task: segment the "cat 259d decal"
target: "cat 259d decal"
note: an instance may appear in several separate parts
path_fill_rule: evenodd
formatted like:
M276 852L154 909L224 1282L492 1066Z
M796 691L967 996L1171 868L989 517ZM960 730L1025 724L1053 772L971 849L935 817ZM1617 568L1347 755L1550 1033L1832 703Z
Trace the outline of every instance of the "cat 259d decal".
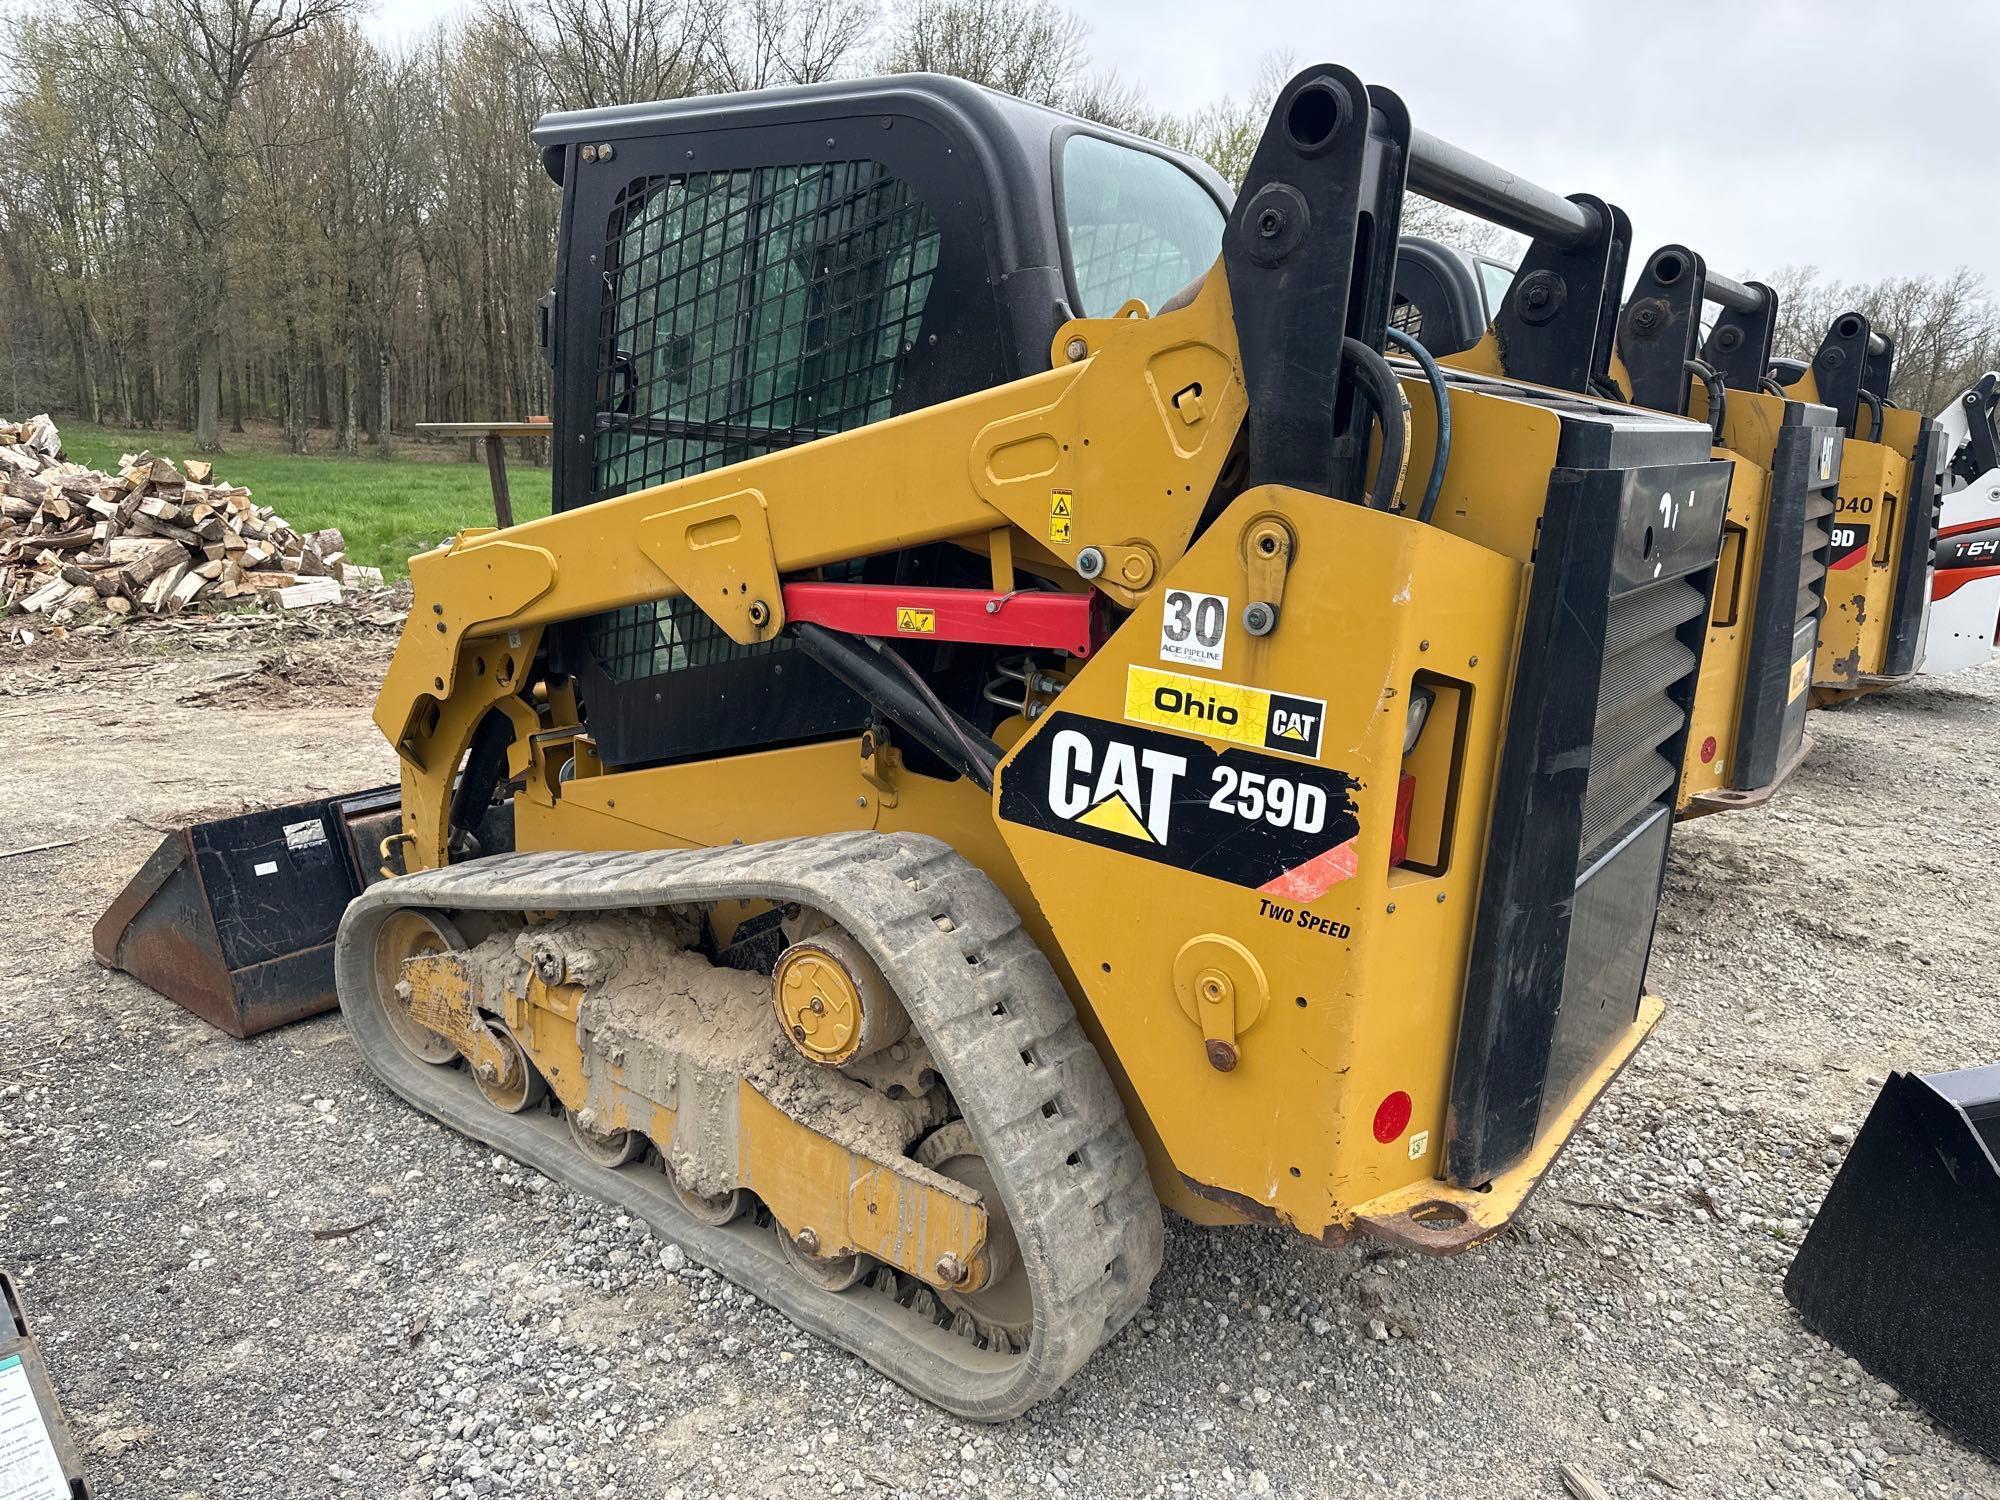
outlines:
M1323 890L1353 873L1359 824L1352 794L1361 784L1347 773L1235 747L1217 751L1193 739L1057 712L1003 771L999 811L1005 820L1131 854L1248 888L1297 895L1302 887Z

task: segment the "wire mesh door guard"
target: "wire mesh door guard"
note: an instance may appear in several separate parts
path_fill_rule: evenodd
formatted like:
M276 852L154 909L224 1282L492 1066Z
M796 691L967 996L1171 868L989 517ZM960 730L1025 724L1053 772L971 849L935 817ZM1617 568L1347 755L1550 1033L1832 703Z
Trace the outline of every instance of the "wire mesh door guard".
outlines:
M607 225L591 500L631 492L863 425L889 415L900 360L917 338L938 258L939 233L931 212L904 182L873 160L847 161L638 177L619 194ZM785 649L786 642L739 646L687 600L675 599L599 615L587 627L590 648L612 680L623 681Z

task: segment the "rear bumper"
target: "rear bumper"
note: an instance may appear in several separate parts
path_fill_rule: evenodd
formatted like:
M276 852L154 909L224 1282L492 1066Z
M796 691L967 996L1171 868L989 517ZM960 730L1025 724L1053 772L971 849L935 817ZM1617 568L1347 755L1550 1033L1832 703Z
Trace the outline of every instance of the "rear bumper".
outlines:
M1406 1250L1435 1255L1453 1255L1473 1247L1503 1231L1539 1185L1593 1105L1653 1031L1665 1011L1662 999L1647 993L1641 997L1634 1022L1539 1135L1527 1154L1479 1190L1459 1188L1439 1179L1417 1183L1359 1205L1352 1216L1353 1230Z
M1808 735L1802 737L1792 755L1779 767L1774 779L1762 786L1745 790L1729 788L1720 788L1694 796L1677 814L1677 821L1684 821L1720 812L1743 810L1762 806L1770 800L1804 761L1813 747L1813 739Z

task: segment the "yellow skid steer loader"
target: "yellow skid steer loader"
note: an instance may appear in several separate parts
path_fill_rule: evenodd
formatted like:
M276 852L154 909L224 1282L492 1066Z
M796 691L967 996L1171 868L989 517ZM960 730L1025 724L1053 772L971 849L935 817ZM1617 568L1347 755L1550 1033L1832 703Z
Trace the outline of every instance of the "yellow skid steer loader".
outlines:
M1394 325L1421 340L1444 363L1580 392L1610 394L1643 407L1695 417L1710 425L1714 457L1734 467L1676 802L1681 817L1762 804L1802 761L1811 744L1804 731L1841 445L1832 409L1772 392L1766 375L1778 308L1775 292L1709 271L1701 256L1681 245L1665 246L1647 259L1621 312L1616 305L1627 272L1623 237L1593 258L1574 244L1574 227L1558 222L1541 231L1495 303L1489 296L1492 264L1435 241L1407 237L1401 246ZM1704 313L1712 306L1716 316L1705 338Z
M1858 311L1834 318L1810 362L1786 357L1773 362L1774 383L1790 398L1830 406L1845 434L1825 589L1826 605L1812 679L1814 706L1826 706L1906 681L1916 673L1923 657L1944 477L1951 447L1936 419L1895 406L1887 400L1895 346Z
M424 1112L629 1212L811 1329L955 1413L1000 1420L1050 1394L1142 1306L1162 1252L1162 1204L1203 1223L1266 1223L1329 1245L1361 1233L1430 1253L1461 1251L1503 1228L1662 1010L1643 987L1731 475L1701 421L1384 356L1405 187L1527 229L1572 216L1600 255L1619 226L1414 130L1397 96L1320 65L1285 86L1235 200L1211 174L1158 145L946 79L915 76L553 115L535 133L564 201L556 288L545 315L557 389L554 514L504 531L469 531L411 562L414 604L374 713L401 760L400 817L334 945L340 1005L370 1066Z

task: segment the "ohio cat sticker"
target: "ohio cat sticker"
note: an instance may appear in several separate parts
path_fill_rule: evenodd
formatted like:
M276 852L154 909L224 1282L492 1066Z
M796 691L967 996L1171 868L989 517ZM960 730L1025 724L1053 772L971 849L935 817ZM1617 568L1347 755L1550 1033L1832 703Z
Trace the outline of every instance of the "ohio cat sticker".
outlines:
M1359 827L1353 794L1362 784L1348 773L1242 749L1217 750L1184 737L1057 712L1042 724L1003 771L999 808L1002 819L1289 899L1308 899L1354 874Z
M1133 665L1128 667L1124 714L1128 720L1226 740L1247 746L1318 758L1326 706L1322 699L1276 693L1248 685L1210 680Z

